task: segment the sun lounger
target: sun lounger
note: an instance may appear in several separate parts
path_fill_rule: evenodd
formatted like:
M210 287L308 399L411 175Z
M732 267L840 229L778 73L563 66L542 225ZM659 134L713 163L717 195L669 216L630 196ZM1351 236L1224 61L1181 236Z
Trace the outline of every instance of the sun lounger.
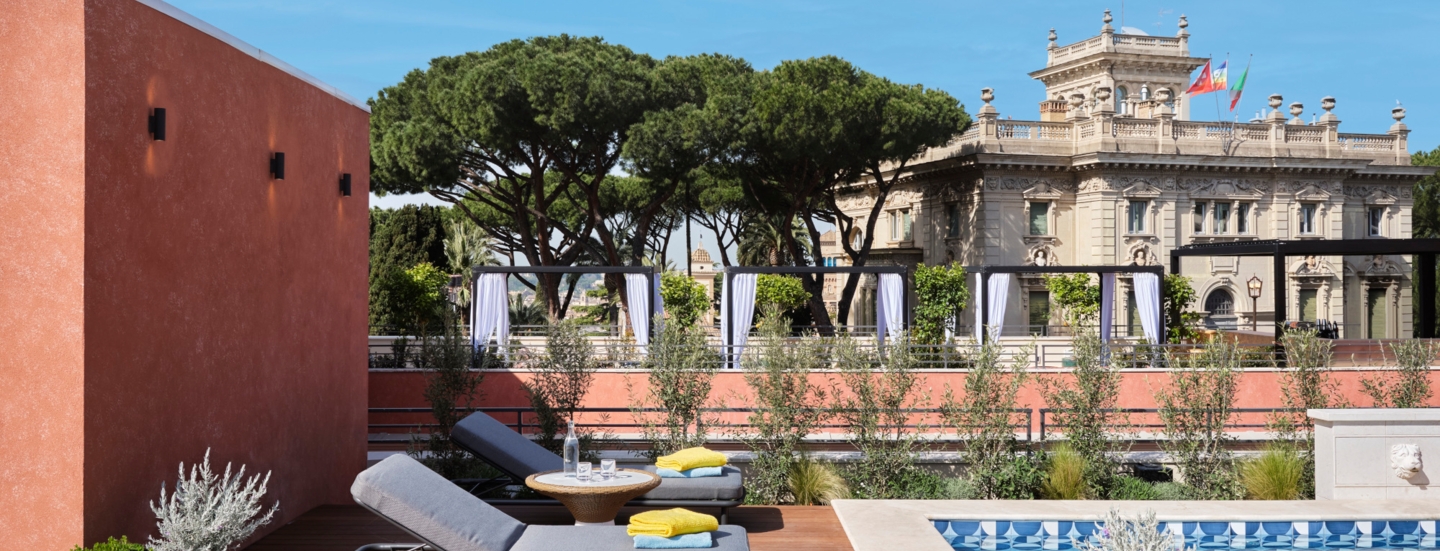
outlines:
M625 526L549 526L524 524L445 479L409 456L397 453L360 473L350 489L356 502L415 537L420 543L369 544L358 551L516 551L571 550L618 551L634 549L634 539L627 535ZM711 548L723 551L748 551L748 538L744 527L722 524L714 534L715 546Z
M473 493L480 495L493 489L499 484L522 484L526 477L534 473L561 469L563 465L561 458L483 412L478 412L470 415L455 425L451 432L452 442L498 469L509 478L504 481L476 481L467 485ZM743 479L739 470L730 466L725 466L723 476L695 478L663 478L659 487L628 504L634 506L677 507L711 507L720 509L719 517L722 523L726 521L725 509L742 504L744 497ZM654 465L624 465L628 468L635 468L655 472ZM525 504L558 503L551 500L524 500ZM493 503L521 503L517 500L486 499Z

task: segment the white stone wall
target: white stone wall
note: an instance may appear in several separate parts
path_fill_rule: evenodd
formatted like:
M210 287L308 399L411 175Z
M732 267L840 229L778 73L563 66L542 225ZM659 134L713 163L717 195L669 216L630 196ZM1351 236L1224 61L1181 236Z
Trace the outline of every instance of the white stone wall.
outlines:
M1432 479L1440 480L1440 418L1440 411L1425 409L1353 409L1349 410L1310 410L1309 414L1315 422L1315 475L1317 499L1440 499L1440 488L1431 490ZM1392 452L1397 445L1415 445L1419 448L1422 468L1408 479L1397 476L1392 460Z

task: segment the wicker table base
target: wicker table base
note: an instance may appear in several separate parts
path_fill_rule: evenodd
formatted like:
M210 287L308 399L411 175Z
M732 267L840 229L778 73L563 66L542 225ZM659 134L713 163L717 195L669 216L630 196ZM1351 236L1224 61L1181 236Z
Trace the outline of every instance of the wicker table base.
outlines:
M533 474L526 478L525 484L539 493L553 498L565 505L575 518L577 525L606 524L613 524L616 516L625 503L650 491L660 484L660 477L646 471L631 469L618 469L618 472L636 476L639 481L632 484L617 484L611 483L601 484L583 483L573 479L566 479L563 484L541 482L536 479L559 471L550 471Z

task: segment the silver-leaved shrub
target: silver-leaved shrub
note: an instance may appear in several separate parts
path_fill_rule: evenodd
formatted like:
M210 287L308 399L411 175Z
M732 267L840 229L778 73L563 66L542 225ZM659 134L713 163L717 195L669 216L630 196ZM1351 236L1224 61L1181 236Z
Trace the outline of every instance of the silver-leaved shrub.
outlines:
M1173 551L1178 549L1175 537L1168 531L1160 531L1154 511L1148 511L1133 518L1122 516L1118 510L1111 509L1106 516L1103 530L1099 535L1098 541L1088 539L1076 547L1079 551Z
M179 467L179 479L173 493L167 495L163 481L159 503L151 502L150 507L157 517L160 537L151 539L150 544L154 551L228 551L245 540L260 527L270 522L278 509L278 502L262 515L261 499L265 493L270 476L268 472L263 477L256 475L246 479L244 465L232 477L231 466L228 462L223 476L218 476L210 470L208 448L201 464L193 465L187 479L183 461Z

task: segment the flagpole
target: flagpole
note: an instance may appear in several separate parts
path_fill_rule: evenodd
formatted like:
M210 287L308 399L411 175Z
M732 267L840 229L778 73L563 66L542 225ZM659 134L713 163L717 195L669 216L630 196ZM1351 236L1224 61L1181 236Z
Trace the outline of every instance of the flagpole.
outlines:
M1226 90L1228 93L1228 60L1229 52L1227 52L1226 62L1224 63L1226 80ZM1222 115L1219 109L1218 98L1216 96L1217 121L1223 120ZM1214 74L1214 70L1212 68L1212 86L1213 84Z

